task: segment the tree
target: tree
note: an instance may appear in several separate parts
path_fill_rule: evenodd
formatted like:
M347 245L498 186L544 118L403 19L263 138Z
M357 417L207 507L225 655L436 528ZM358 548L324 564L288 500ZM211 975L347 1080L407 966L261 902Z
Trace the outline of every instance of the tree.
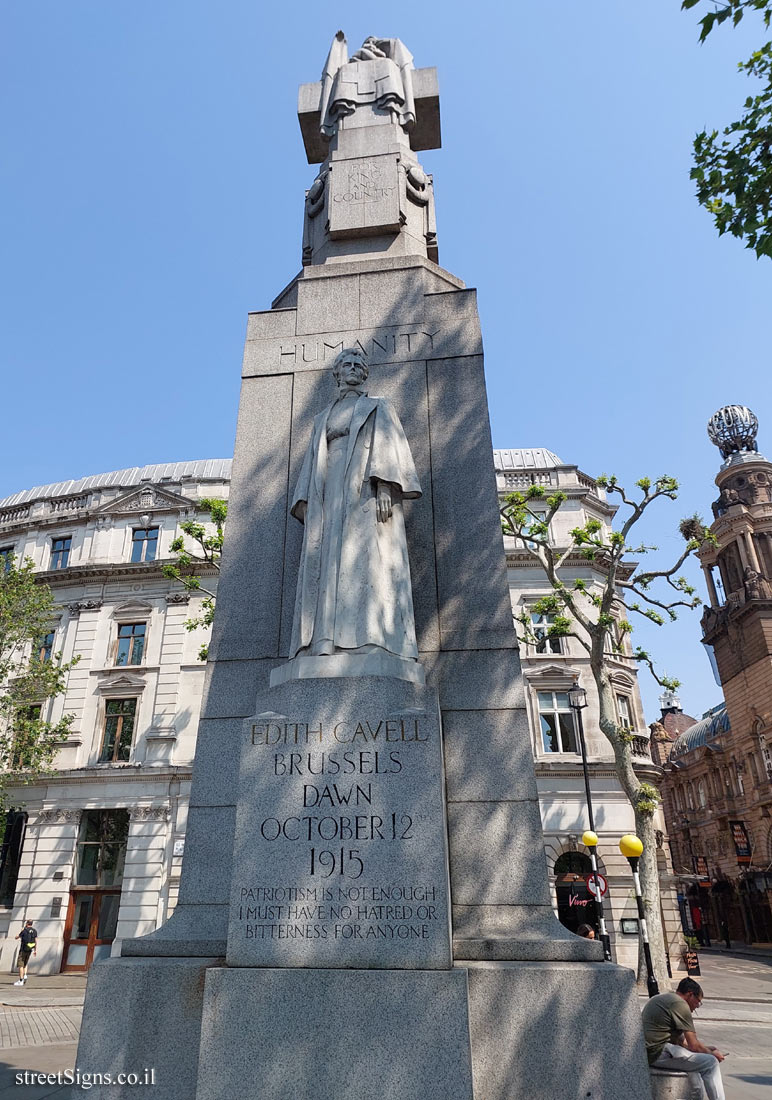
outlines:
M64 664L59 653L53 654L43 641L52 629L54 602L50 589L35 579L33 562L28 558L18 566L14 555L7 555L0 569L0 706L0 808L5 804L8 782L31 782L52 763L61 744L67 738L73 716L65 715L53 724L42 717L47 702L66 691L67 674L80 658Z
M208 513L214 525L214 532L208 531L204 525L196 521L187 521L180 524L181 530L197 545L195 550L187 550L184 536L179 536L171 543L171 551L176 554L176 560L163 566L164 575L181 583L188 592L198 592L204 595L198 615L185 621L186 630L192 631L199 627L210 628L213 621L217 594L203 586L199 572L204 568L219 574L224 537L224 526L227 515L227 502L218 498L204 498L198 503L201 511ZM208 644L203 644L199 650L199 660L206 661L208 656Z
M642 556L657 548L631 544L631 534L649 508L661 498L676 500L678 485L673 477L643 478L636 483L639 499L631 499L613 476L598 477L596 485L619 497L627 512L618 529L607 529L597 517L570 531L570 544L558 548L549 539L550 524L568 497L560 491L546 496L543 487L533 485L524 493L517 492L507 495L501 510L503 534L517 537L545 572L552 592L528 609L537 616L548 616L547 637L574 637L587 653L599 703L599 726L613 748L617 776L634 812L637 833L644 846L640 869L655 971L662 980L666 975L664 938L660 917L659 887L653 815L661 798L655 786L638 779L633 766L632 749L633 733L619 724L608 659L625 655L648 667L659 685L675 690L679 681L657 674L650 654L639 646L628 654L626 639L634 629L627 614L635 613L659 625L677 618L678 608L694 608L701 602L686 578L679 573L687 558L713 537L697 515L682 521L679 529L686 541L683 551L670 569L645 569L627 555ZM544 628L540 626L538 636L529 612L515 617L520 640L534 645L543 641ZM568 575L569 569L575 572L578 559L593 562L600 579L594 584ZM547 512L533 510L536 501L543 502Z
M689 176L696 181L698 201L712 214L720 236L727 232L746 241L746 247L754 250L758 258L772 254L772 42L767 42L737 66L740 71L761 81L763 86L760 93L745 99L743 116L723 129L721 138L717 130L699 132L694 141L694 165ZM700 42L704 42L714 28L729 20L736 26L748 10L762 14L764 26L769 28L772 17L772 0L727 0L717 3L701 20ZM694 8L702 0L682 0L682 9Z

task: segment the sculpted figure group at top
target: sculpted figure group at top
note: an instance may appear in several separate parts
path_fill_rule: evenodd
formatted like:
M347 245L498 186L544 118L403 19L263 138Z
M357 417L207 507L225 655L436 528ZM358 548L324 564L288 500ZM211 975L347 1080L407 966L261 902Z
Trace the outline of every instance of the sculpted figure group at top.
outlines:
M399 39L368 37L360 48L349 59L345 35L339 30L334 39L322 75L322 92L320 110L322 136L328 141L335 133L340 119L355 112L358 106L366 104L393 111L404 130L411 130L416 120L412 78L413 56Z

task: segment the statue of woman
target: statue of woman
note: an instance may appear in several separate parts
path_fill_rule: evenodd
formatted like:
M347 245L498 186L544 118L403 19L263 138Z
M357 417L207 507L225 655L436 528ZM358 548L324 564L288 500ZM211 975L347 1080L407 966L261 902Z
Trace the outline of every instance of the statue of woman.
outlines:
M316 417L291 506L291 514L305 525L289 657L300 655L322 656L341 652L362 654L382 651L409 659L418 659L402 500L421 496L410 448L397 414L388 399L368 397L363 387L369 372L365 356L357 349L346 349L338 355L332 369L338 389L337 400Z

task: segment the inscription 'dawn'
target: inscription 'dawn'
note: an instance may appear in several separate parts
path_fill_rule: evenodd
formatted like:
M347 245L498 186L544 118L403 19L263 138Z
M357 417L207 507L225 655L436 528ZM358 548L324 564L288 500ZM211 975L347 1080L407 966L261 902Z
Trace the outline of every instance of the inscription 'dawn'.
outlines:
M434 338L440 331L415 330L400 332L388 332L367 338L363 342L358 339L349 342L349 346L360 349L370 362L378 362L406 353L413 354L422 349L434 351ZM280 343L279 348L279 362L283 365L302 363L326 362L337 357L344 347L344 338L332 343L323 338L310 338L301 342L291 343Z

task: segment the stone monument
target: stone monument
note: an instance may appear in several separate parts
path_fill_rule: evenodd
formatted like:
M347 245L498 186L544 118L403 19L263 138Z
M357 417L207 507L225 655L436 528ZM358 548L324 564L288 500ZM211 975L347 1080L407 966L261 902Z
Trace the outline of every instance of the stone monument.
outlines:
M307 158L322 165L305 198L302 271L266 310L249 316L226 543L195 764L178 907L169 922L149 937L123 943L122 956L91 968L78 1063L82 1070L117 1073L156 1068L154 1098L294 1100L483 1100L530 1097L645 1100L650 1095L632 974L602 961L601 946L570 934L552 914L520 667L505 574L475 293L438 264L432 181L415 154L441 145L437 73L419 68L400 39L369 38L351 57L339 31L318 82L300 87L299 117ZM96 1087L93 1096L129 1097L131 1089Z

